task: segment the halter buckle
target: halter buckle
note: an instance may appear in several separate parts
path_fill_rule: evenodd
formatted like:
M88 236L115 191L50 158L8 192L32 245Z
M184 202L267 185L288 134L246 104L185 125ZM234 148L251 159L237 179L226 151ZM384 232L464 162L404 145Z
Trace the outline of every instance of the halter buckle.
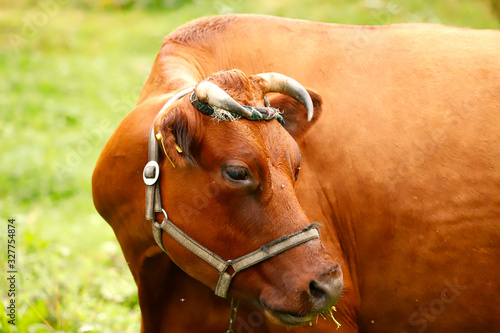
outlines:
M143 179L145 184L149 186L155 184L159 177L160 170L159 165L157 162L152 160L147 163L143 171Z

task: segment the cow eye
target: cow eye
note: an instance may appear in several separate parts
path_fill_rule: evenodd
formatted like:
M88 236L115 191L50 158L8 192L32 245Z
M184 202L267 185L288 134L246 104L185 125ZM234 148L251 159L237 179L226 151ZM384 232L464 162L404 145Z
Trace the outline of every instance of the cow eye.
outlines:
M243 181L248 179L248 171L245 167L239 166L227 166L225 169L225 173L226 177L233 181Z

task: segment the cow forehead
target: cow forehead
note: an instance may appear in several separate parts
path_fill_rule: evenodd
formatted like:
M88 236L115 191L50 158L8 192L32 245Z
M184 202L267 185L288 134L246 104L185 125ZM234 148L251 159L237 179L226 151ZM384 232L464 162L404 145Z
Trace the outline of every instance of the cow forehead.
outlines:
M206 80L213 83L221 88L240 104L245 105L263 105L263 99L264 93L261 85L262 79L257 77L250 77L241 71L236 69L230 70L223 70L215 73Z
M209 119L206 123L206 130L204 136L204 149L209 150L216 160L220 161L233 158L240 159L246 162L253 162L264 166L268 164L294 166L299 164L301 159L299 147L295 141L281 125L276 119L269 122L263 121L250 121L245 119L241 119L234 121L220 121Z

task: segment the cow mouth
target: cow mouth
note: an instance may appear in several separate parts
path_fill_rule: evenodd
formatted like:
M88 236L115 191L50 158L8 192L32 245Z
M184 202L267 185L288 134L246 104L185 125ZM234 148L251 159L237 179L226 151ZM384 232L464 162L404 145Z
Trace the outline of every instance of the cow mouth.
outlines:
M287 326L299 326L312 321L314 319L315 315L315 314L306 315L304 316L296 315L289 313L275 311L268 314L269 315L274 319Z
M295 313L276 310L272 309L264 302L262 302L262 307L266 316L273 322L286 326L299 326L312 321L315 318L316 314L314 313L303 315Z

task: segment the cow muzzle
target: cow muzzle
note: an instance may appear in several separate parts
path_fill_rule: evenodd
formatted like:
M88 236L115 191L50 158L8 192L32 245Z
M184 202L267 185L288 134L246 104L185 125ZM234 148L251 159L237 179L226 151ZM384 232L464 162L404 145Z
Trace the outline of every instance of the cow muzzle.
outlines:
M263 310L267 317L272 321L277 324L288 326L297 326L309 322L319 315L328 312L337 302L343 290L343 280L342 273L340 266L336 265L326 272L310 280L305 279L302 283L302 288L295 288L295 294L300 295L296 300L283 301L286 296L274 294L267 299L264 294L260 302ZM284 303L286 305L292 304L296 306L300 304L300 309L283 308Z

